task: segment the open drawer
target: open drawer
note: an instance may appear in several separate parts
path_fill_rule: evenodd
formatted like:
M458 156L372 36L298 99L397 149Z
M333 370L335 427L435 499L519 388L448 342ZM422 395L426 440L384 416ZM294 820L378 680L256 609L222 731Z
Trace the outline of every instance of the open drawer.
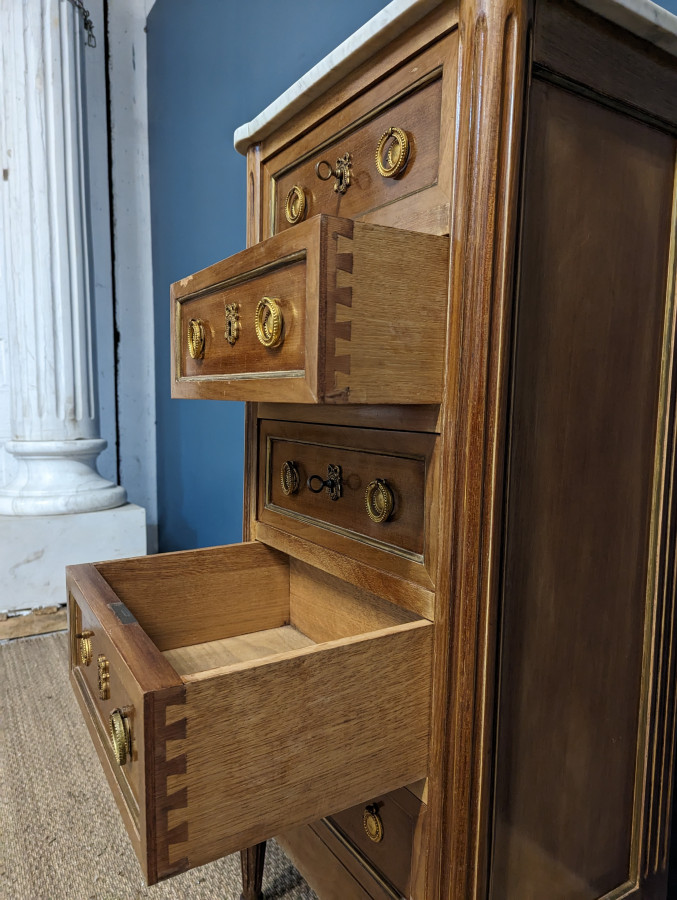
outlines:
M308 403L416 404L441 402L446 338L449 238L319 215L172 285L172 397Z
M152 883L422 778L427 774L432 638L432 623L254 541L250 543L68 568L71 682L148 883Z

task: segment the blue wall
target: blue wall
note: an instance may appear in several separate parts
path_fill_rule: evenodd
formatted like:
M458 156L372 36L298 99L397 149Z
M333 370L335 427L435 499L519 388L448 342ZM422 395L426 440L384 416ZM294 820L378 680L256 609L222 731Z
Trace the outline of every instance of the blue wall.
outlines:
M185 549L238 541L242 535L243 405L229 402L172 400L170 394L169 315L169 284L176 280L240 250L245 247L246 177L245 159L233 149L234 128L254 117L285 89L386 4L384 0L343 0L338 7L312 0L157 0L148 20L148 81L157 409L159 550Z

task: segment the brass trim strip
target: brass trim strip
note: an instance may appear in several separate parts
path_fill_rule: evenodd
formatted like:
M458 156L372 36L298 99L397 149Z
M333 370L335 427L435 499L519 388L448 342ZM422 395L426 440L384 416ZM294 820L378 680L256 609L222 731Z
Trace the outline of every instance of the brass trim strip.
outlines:
M286 371L260 372L244 373L236 373L224 375L217 374L213 375L179 376L176 382L217 382L240 381L253 381L286 378L305 378L305 370L288 370Z
M403 896L362 854L352 843L346 835L326 817L320 821L341 844L356 860L379 885L392 900L407 900Z
M675 286L677 259L675 240L677 229L677 166L673 186L673 198L665 306L656 431L647 570L642 675L640 700L632 830L630 846L630 877L638 884L642 867L646 878L652 869L648 855L651 850L652 812L655 798L647 795L654 792L654 778L647 778L653 762L647 757L651 747L651 738L656 725L650 722L650 712L654 687L654 666L662 664L658 658L651 663L654 635L654 623L660 603L658 593L661 581L659 570L662 536L666 526L665 517L670 515L669 504L665 503L665 491L672 492L672 485L666 485L666 476L670 477L667 458L670 424L670 397L672 389L675 343ZM642 866L642 850L647 854ZM657 647L656 654L660 655L661 647ZM648 829L644 826L648 818Z

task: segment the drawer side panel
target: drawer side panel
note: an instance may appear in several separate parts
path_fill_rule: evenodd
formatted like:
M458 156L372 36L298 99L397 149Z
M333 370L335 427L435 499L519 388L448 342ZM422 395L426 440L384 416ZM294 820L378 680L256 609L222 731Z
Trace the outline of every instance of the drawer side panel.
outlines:
M357 638L345 639L288 655L272 663L250 666L186 686L188 831L185 852L192 867L267 839L290 827L300 825L427 775L432 629L430 623L418 621Z

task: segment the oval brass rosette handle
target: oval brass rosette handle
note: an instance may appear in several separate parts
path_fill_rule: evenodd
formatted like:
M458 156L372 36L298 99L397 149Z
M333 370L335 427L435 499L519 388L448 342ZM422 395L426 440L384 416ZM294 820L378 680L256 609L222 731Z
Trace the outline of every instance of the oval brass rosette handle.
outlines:
M295 462L291 461L285 461L281 468L281 488L283 493L287 496L298 493L300 484L300 476Z
M205 339L205 335L203 323L200 319L190 319L187 328L187 341L189 354L192 359L196 359L203 358L204 354Z
M367 486L365 497L365 503L368 516L374 522L378 524L387 521L392 513L394 504L394 499L392 491L385 481L381 479L376 479Z
M76 635L78 656L80 663L85 666L88 666L92 663L93 653L91 638L93 635L93 631L84 631Z
M131 755L131 732L128 719L120 709L114 709L109 716L109 730L113 751L116 761L120 766L124 766Z
M257 305L255 316L255 328L258 339L264 347L271 348L278 346L282 341L283 319L277 300L269 297L263 297Z
M304 189L298 185L293 185L287 195L285 202L285 216L288 223L295 224L303 220L306 214L307 206L306 195Z
M390 127L384 132L378 143L375 155L376 166L380 175L385 178L397 177L405 168L409 159L410 145L409 137L405 131L397 127Z
M377 843L383 841L384 832L383 823L375 805L367 805L363 813L363 824L365 832L371 841Z

